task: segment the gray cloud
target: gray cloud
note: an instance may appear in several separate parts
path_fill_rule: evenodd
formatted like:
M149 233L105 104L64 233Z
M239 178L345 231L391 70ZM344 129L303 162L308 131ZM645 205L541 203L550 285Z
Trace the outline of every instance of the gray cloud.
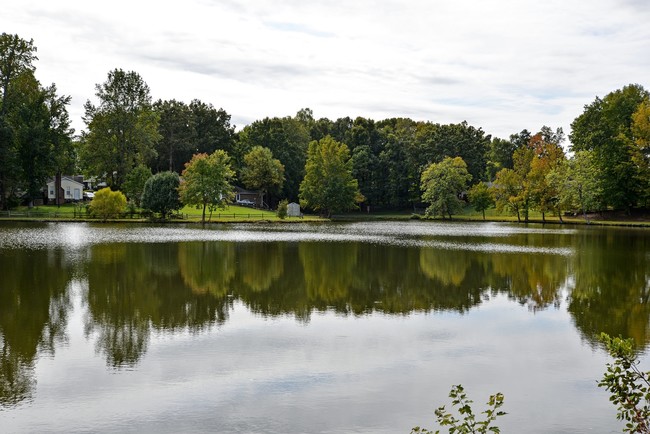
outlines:
M262 63L258 61L242 59L226 59L221 62L210 63L193 59L185 59L175 56L168 56L142 55L140 58L153 62L171 70L181 70L198 74L206 75L228 80L240 81L246 83L254 83L268 85L280 85L298 77L306 77L314 73L308 69L301 66L281 63Z
M73 95L72 115L81 113L84 100L93 97L94 84L104 81L109 70L116 67L137 71L151 84L153 95L179 99L197 97L225 108L239 125L264 116L289 115L306 106L329 117L354 116L384 117L405 116L436 122L459 122L464 119L489 133L503 137L524 128L535 129L543 125L562 126L568 134L570 123L596 95L603 95L632 82L640 82L650 76L650 58L648 54L650 3L646 0L594 0L587 8L581 0L549 0L545 2L510 2L399 0L308 2L301 0L278 0L272 3L242 0L189 0L183 3L161 1L154 6L129 0L86 2L79 0L23 0L3 5L0 29L34 39L38 49L37 77L46 83L55 82L62 93Z

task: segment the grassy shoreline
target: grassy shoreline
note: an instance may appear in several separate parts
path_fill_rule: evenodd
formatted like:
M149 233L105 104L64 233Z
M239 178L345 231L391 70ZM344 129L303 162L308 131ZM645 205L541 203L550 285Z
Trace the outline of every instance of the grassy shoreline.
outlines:
M482 215L469 208L462 214L452 215L452 219L437 217L428 217L410 212L388 212L366 213L357 212L332 216L334 221L398 221L408 220L440 222L489 222L522 224L565 225L608 226L631 227L650 228L650 218L622 218L619 214L614 217L595 214L589 215L587 219L581 216L564 216L561 222L558 216L547 216L543 220L540 214L533 212L529 214L528 222L524 222L523 218L519 222L516 216L495 213L495 209L488 210L484 220Z
M119 217L105 220L91 217L72 204L66 204L59 207L46 205L29 209L25 207L20 207L8 213L4 211L0 212L0 221L27 222L67 222L116 223L181 224L209 224L277 222L293 223L309 221L327 221L316 216L306 215L302 217L288 217L284 219L280 219L275 212L233 205L223 210L217 210L211 214L206 211L206 221L202 222L202 210L191 207L182 208L176 217L169 219L152 219L139 216L124 215Z
M488 210L484 221L482 214L474 211L469 207L461 214L453 215L451 220L438 217L433 218L407 211L390 211L366 213L362 212L354 212L336 215L329 219L313 215L306 215L299 217L278 218L275 212L232 205L225 210L213 212L211 218L207 213L205 222L201 222L202 210L190 207L183 208L179 213L184 217L165 220L136 217L132 218L127 216L105 221L110 223L197 224L256 223L283 223L364 221L402 221L411 220L445 222L498 222L526 224L523 220L519 222L516 216L498 214L494 209ZM30 209L23 207L10 211L15 215L6 215L5 212L0 213L0 222L83 222L102 223L102 220L78 215L79 209L72 204L66 204L59 207L46 205ZM584 225L650 228L650 216L644 215L626 218L619 213L611 213L607 215L592 214L586 221L583 216L565 216L561 222L557 216L547 216L543 221L540 213L530 212L528 224L559 225Z

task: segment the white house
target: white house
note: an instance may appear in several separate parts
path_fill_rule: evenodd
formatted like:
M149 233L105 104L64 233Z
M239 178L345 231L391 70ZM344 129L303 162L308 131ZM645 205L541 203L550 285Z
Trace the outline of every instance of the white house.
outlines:
M83 196L84 187L83 183L76 181L69 177L65 176L61 178L61 188L60 197L67 201L77 200L81 200ZM53 179L47 183L47 193L48 201L55 201L56 197L55 192L55 180Z

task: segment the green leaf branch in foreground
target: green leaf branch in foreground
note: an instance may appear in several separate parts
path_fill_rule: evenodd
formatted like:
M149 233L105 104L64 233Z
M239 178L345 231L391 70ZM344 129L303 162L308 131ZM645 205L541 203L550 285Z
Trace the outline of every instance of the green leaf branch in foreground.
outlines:
M442 427L449 427L449 433L470 434L501 433L499 427L490 425L499 417L508 414L500 410L503 405L504 399L504 395L500 393L490 396L487 403L488 408L480 414L486 415L485 420L477 421L476 417L471 406L473 401L468 398L462 385L454 385L451 390L449 396L452 400L452 406L457 408L459 418L446 411L445 406L439 407L435 412L437 419L437 423ZM430 434L439 433L440 431L433 431L417 426L412 429L411 434Z
M623 339L619 337L612 338L605 333L601 333L601 340L613 358L615 362L607 364L607 371L601 381L598 383L599 387L605 387L611 394L610 401L617 406L618 411L617 418L626 422L624 432L650 434L650 372L644 372L639 369L632 339Z

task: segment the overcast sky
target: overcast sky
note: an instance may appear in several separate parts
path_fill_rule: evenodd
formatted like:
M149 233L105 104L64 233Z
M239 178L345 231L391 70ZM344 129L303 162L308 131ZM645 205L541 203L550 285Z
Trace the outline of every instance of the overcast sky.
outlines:
M70 112L74 127L81 130L84 101L94 98L95 84L104 82L109 71L116 68L138 72L149 85L153 99L201 100L228 111L238 129L262 117L293 116L300 108L311 107L316 118L367 117L378 120L396 116L441 123L467 122L491 135L504 138L525 128L536 132L541 126L562 127L568 135L570 124L588 102L633 82L650 89L650 0L379 0L311 0L238 1L234 0L126 1L21 0L4 2L0 10L0 30L33 40L38 49L37 77L45 86L55 82L61 94L72 95Z

